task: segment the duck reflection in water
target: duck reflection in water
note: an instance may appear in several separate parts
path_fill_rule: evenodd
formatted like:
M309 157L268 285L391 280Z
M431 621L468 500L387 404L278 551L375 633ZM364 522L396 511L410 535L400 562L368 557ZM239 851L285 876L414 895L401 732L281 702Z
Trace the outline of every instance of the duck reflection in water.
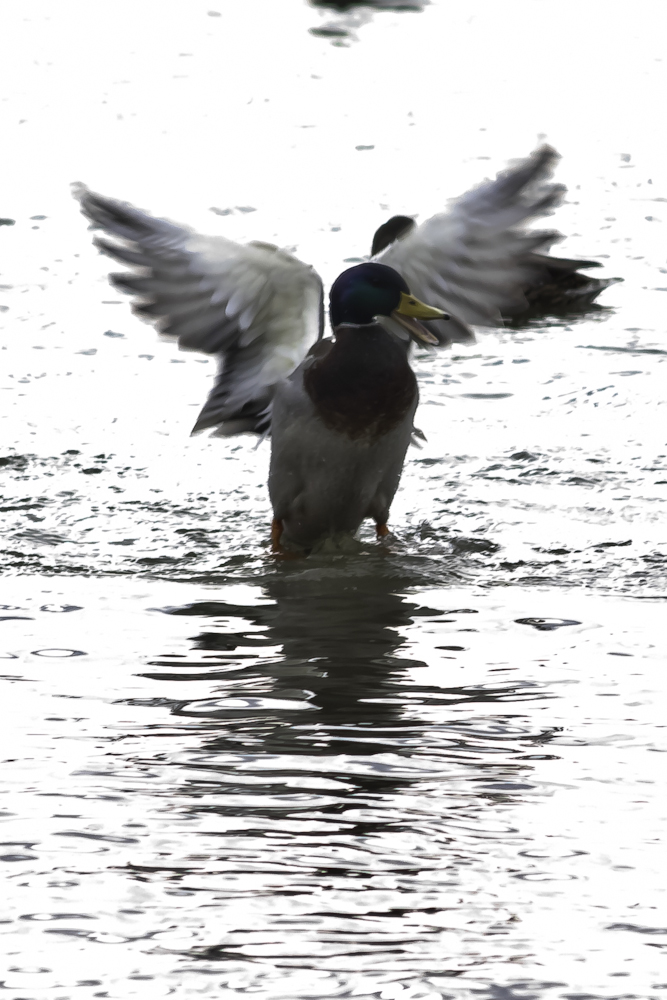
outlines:
M184 955L197 961L270 964L327 969L378 967L397 969L458 968L458 952L432 914L454 911L464 916L467 935L474 921L484 934L499 921L495 901L480 918L477 875L494 839L510 838L514 853L526 843L503 811L507 802L524 802L534 787L524 780L533 765L521 759L527 741L543 741L545 734L532 732L515 701L545 694L526 683L467 684L458 664L443 659L437 678L419 680L422 661L401 654L415 617L451 621L451 616L400 595L415 587L415 576L393 572L390 560L365 565L337 562L305 568L283 563L262 586L264 603L199 602L169 611L201 624L189 657L156 664L173 670L147 675L177 682L185 697L171 705L188 750L174 755L175 776L169 806L194 823L189 828L197 850L168 868L169 878L179 879L185 892L214 892L205 916L223 911L222 929L206 929ZM208 700L187 700L187 680L206 681ZM157 866L141 865L140 878L165 868L162 855Z
M363 578L346 585L339 577L315 580L307 573L286 573L263 588L272 603L252 606L205 601L173 610L173 614L204 618L215 627L203 630L194 640L194 649L201 651L208 668L216 651L220 655L221 667L205 674L207 679L222 681L227 696L209 702L190 702L174 708L177 715L226 722L224 735L219 730L207 749L229 751L257 745L265 753L329 754L377 752L379 744L400 753L401 735L415 737L415 719L405 720L402 693L406 670L426 664L395 655L403 641L401 632L417 614L438 614L399 595L407 580ZM232 631L240 618L251 631ZM242 651L236 661L234 649Z
M414 585L414 579L400 576L317 577L315 572L285 568L262 587L271 602L246 606L211 600L169 610L172 614L204 620L207 624L193 640L193 652L199 659L158 664L176 668L172 672L147 675L163 680L207 680L211 685L211 696L204 700L174 700L174 715L197 721L210 735L198 753L326 757L390 755L407 759L425 752L448 755L471 749L494 753L518 739L543 738L523 730L515 703L545 696L531 684L516 683L468 684L460 673L450 674L451 661L444 658L438 684L420 682L418 669L428 664L399 654L405 631L415 618L443 619L443 613L400 595ZM470 705L470 713L451 715L453 706ZM514 702L512 713L505 719L509 702Z

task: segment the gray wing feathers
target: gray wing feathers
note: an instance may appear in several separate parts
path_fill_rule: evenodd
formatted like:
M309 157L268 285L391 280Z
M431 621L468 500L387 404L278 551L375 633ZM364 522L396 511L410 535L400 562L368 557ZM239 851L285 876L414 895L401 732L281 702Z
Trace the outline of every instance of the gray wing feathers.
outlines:
M177 340L180 348L218 356L219 368L215 386L195 426L195 431L230 421L224 433L252 430L263 432L268 425L273 386L298 366L311 344L321 336L322 281L312 268L269 245L241 245L222 237L201 237L188 229L150 216L127 204L107 199L77 184L74 193L90 221L114 239L95 238L98 249L134 270L110 276L115 286L135 296L133 307L137 314L154 322L160 333Z
M453 203L448 212L438 214L412 230L374 258L393 267L403 275L413 294L431 304L440 306L462 323L486 326L499 324L501 310L510 308L523 300L522 287L531 276L531 268L528 256L532 251L548 248L559 236L554 232L528 231L525 227L530 220L549 214L559 203L565 188L549 181L558 153L544 145L528 158L469 192Z

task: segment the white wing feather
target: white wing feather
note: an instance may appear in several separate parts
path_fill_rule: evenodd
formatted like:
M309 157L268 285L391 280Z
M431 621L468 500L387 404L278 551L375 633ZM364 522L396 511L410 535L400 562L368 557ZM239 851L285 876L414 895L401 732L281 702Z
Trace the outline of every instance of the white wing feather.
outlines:
M223 435L248 430L260 432L267 430L274 385L296 368L322 332L322 282L314 270L294 257L266 244L241 245L223 237L203 237L184 227L149 216L127 204L107 199L78 184L74 190L85 216L115 239L96 238L95 243L103 252L133 268L132 272L110 275L114 285L135 295L134 312L155 322L161 334L177 339L180 348L218 356L219 370L216 383L194 427L194 432L216 426Z
M490 326L500 324L500 310L508 309L522 299L522 287L531 276L529 254L534 250L547 247L559 238L557 233L528 231L524 227L532 219L549 214L562 198L564 187L548 182L558 154L547 145L537 150L528 158L469 192L453 203L448 211L436 215L410 231L372 259L394 267L405 279L414 295L428 303L442 308L463 324ZM448 324L443 323L441 333L446 337Z

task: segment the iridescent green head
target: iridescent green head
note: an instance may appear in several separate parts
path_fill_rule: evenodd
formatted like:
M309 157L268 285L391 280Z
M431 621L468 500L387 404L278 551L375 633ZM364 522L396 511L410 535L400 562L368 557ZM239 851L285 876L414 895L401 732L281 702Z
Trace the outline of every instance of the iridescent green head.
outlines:
M399 273L387 265L368 262L349 268L340 275L333 284L330 295L330 316L333 329L341 325L362 326L375 323L375 317L392 317L419 339L429 343L438 343L437 339L413 320L424 319L448 318L442 310L426 305L411 295L408 285Z

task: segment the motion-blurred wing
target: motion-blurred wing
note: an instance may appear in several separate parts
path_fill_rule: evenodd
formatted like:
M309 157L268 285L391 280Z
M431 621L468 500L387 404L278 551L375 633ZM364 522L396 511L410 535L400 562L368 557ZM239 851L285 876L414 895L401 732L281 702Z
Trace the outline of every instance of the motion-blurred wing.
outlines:
M489 326L498 325L501 312L510 312L526 302L522 290L529 283L533 270L528 256L535 250L547 248L558 238L558 233L529 231L525 227L530 220L549 214L560 202L564 188L549 181L558 153L544 145L528 158L469 192L453 203L448 211L434 216L416 227L403 226L395 241L373 259L394 267L405 278L413 294L424 301L442 308L452 316L451 323L429 322L429 328L446 340L463 338L456 336L456 326L466 331L467 324Z
M202 237L185 228L150 216L130 205L105 198L78 184L74 192L83 211L96 228L101 228L114 239L95 238L98 249L133 269L110 277L113 285L136 296L132 307L139 316L153 320L161 333L177 339L180 348L218 356L219 370L215 384L192 432L216 426L222 435L246 431L265 432L270 425L270 409L274 385L293 371L322 332L322 283L315 270L269 244L240 245L223 237Z

